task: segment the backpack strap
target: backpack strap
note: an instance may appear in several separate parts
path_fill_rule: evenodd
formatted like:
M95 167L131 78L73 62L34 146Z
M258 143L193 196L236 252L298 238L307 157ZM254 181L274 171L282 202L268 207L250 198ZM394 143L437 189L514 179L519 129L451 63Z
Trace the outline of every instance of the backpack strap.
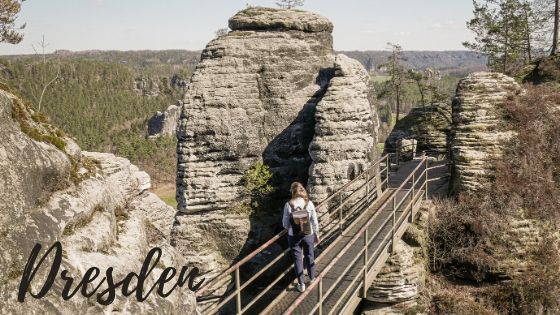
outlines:
M290 212L293 212L294 211L294 207L293 200L289 200L288 203L290 207Z

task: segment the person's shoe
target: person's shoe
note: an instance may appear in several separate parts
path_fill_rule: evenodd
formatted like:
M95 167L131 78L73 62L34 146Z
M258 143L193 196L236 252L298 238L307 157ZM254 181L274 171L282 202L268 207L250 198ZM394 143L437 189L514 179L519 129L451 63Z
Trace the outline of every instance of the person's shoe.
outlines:
M300 284L298 283L296 287L299 292L304 292L306 288L305 285L306 284Z
M316 277L312 277L311 279L310 277L310 284L314 282L316 279Z

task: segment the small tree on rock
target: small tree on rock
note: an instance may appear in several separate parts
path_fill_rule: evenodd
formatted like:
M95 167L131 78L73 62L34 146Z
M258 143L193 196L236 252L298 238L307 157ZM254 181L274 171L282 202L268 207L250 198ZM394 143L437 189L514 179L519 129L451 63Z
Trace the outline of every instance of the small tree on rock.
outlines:
M222 28L218 29L215 33L216 37L219 37L227 35L229 32L229 28Z
M303 6L304 2L304 0L280 0L282 1L275 3L280 7L286 9L291 9L298 6Z
M396 102L396 119L395 124L400 120L401 101L402 87L407 79L407 74L404 67L402 63L405 60L402 53L402 47L398 44L388 43L389 48L391 49L391 53L388 59L387 63L379 65L378 68L386 68L390 77L389 81L392 92L395 96Z
M49 45L45 41L44 34L40 43L38 43L39 47L39 50L33 46L35 52L41 59L41 63L39 64L42 69L41 74L41 85L39 88L40 92L39 96L34 95L37 106L37 111L41 112L41 106L46 92L49 86L54 83L59 79L60 75L60 68L57 68L55 75L49 78L48 75L48 66L45 49Z

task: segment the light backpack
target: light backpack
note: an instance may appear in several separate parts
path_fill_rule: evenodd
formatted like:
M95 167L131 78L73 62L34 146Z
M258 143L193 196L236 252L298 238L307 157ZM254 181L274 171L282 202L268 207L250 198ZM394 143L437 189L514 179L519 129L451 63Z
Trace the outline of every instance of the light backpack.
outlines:
M309 214L307 210L308 201L306 201L303 209L300 207L294 207L291 199L288 203L291 209L290 220L292 224L293 230L295 235L299 234L303 234L308 235L312 234L312 231L309 218Z

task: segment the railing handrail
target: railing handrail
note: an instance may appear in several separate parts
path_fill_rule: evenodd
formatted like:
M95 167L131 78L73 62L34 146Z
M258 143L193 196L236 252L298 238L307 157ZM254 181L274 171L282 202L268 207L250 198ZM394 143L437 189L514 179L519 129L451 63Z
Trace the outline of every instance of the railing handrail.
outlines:
M295 308L299 306L305 299L310 293L315 286L317 286L338 261L350 248L357 240L360 236L373 222L377 215L377 212L376 215L372 216L366 223L352 238L346 245L331 261L325 268L316 278L314 282L310 284L309 288L299 295L298 297L292 304L283 314L291 314ZM397 195L398 191L402 190L409 180L424 163L427 157L423 156L420 161L420 162L410 173L407 177L395 191L395 193L386 201L383 204L379 209L385 208ZM331 286L335 287L336 283ZM393 208L393 213L395 210ZM321 301L317 302L320 303Z
M219 274L196 291L196 296L199 297L220 280L229 275L233 272L238 269L244 264L249 261L270 246L288 232L284 229L273 237L230 267ZM342 193L344 189L355 183L372 170L379 166L383 161L387 160L389 154L385 154L380 158L366 170L361 173L352 180L345 184L319 203L316 207L317 210L337 195ZM319 218L321 218L329 212L327 211L320 215Z

